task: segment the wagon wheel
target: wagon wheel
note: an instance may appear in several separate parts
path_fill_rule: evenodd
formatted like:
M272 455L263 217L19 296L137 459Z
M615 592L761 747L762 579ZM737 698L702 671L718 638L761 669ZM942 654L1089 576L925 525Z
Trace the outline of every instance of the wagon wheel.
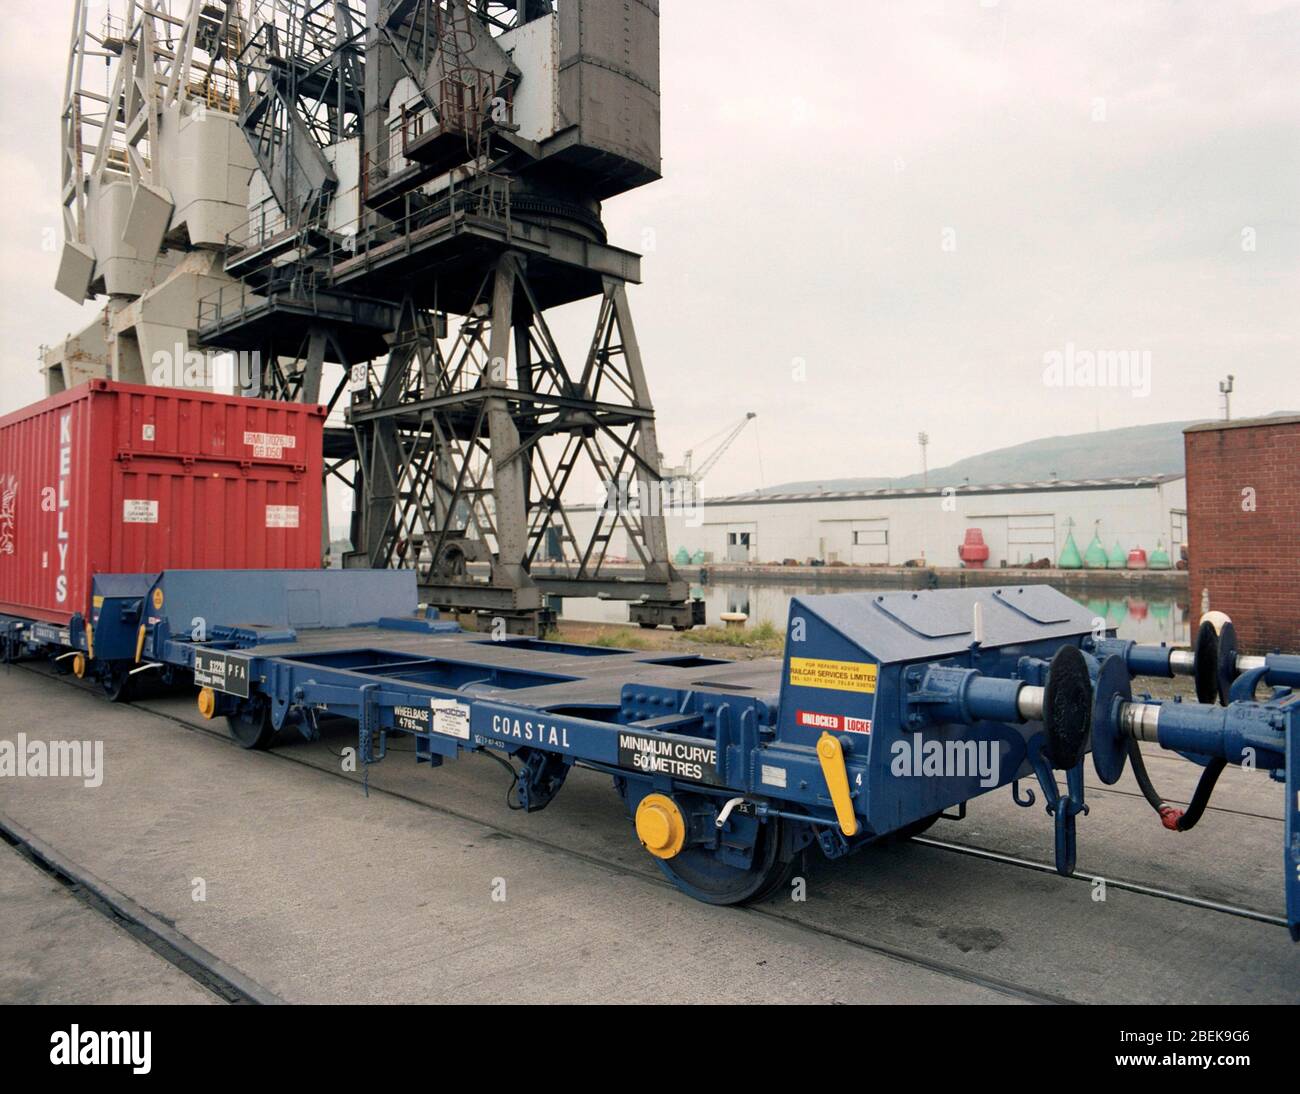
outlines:
M670 859L656 859L659 867L673 884L693 898L713 905L734 905L762 901L786 886L803 862L802 850L787 858L783 858L784 822L781 818L770 818L761 828L751 865L748 869L736 867L721 860L714 851L701 848L686 848Z
M129 701L131 678L129 669L123 665L114 665L105 670L101 682L105 695L110 702L117 703Z
M272 722L270 708L260 704L249 710L244 710L232 715L227 715L226 720L231 738L244 749L253 750L263 750L269 747L276 735L277 731Z

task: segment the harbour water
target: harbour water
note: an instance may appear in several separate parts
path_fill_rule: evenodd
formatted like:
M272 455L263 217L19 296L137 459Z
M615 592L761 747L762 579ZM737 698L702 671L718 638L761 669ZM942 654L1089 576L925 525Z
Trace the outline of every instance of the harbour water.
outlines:
M1147 643L1187 644L1190 640L1191 616L1190 603L1167 596L1134 596L1112 591L1099 591L1093 594L1075 594L1075 598L1097 617L1106 619L1108 627L1115 627L1119 637ZM897 588L875 590L863 585L831 582L815 584L792 584L729 582L712 582L692 587L692 596L705 599L709 624L717 624L723 612L742 612L749 616L748 627L768 623L780 630L785 630L790 599L803 594L897 592ZM627 623L627 607L624 602L591 598L565 599L563 617L579 621Z

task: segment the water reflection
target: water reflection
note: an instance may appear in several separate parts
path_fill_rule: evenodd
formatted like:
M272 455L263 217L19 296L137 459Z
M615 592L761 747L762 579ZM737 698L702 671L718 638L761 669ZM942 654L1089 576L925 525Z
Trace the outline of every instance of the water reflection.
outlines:
M1075 596L1076 601L1097 617L1106 618L1107 626L1116 628L1119 637L1146 643L1164 642L1173 645L1187 645L1190 641L1190 607L1188 602L1167 597L1158 598L1107 593ZM749 616L749 625L769 622L781 630L786 626L790 598L801 595L847 592L899 591L832 584L776 585L772 584L712 583L693 587L691 595L705 599L709 623L717 623L724 612L742 612ZM576 620L600 622L627 622L626 603L591 598L565 599L563 616Z

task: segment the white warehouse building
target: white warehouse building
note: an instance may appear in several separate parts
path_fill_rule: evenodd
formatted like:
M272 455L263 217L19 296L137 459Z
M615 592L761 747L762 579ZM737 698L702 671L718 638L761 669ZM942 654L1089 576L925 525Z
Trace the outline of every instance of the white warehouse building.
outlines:
M1149 554L1160 544L1177 560L1179 546L1186 542L1186 480L1182 474L1139 477L1006 483L973 486L779 494L749 494L707 499L689 511L666 514L670 551L704 552L705 561L771 563L788 559L852 565L901 565L922 558L928 566L955 567L961 564L958 552L970 529L979 529L989 549L988 566L1015 565L1047 557L1055 565L1071 532L1081 554L1097 532L1106 550L1142 547ZM611 561L626 554L626 536L616 528L609 542L608 557ZM570 513L579 531L587 531L598 510L586 507Z

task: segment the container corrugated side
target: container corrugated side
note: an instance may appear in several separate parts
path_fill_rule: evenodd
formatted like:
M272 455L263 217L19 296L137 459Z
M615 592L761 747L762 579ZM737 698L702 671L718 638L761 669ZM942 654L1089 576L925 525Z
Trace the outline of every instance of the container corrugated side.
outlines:
M86 609L94 572L151 572L180 568L237 569L312 568L321 564L321 445L323 408L172 389L115 384L100 379L0 419L0 612L62 623Z

